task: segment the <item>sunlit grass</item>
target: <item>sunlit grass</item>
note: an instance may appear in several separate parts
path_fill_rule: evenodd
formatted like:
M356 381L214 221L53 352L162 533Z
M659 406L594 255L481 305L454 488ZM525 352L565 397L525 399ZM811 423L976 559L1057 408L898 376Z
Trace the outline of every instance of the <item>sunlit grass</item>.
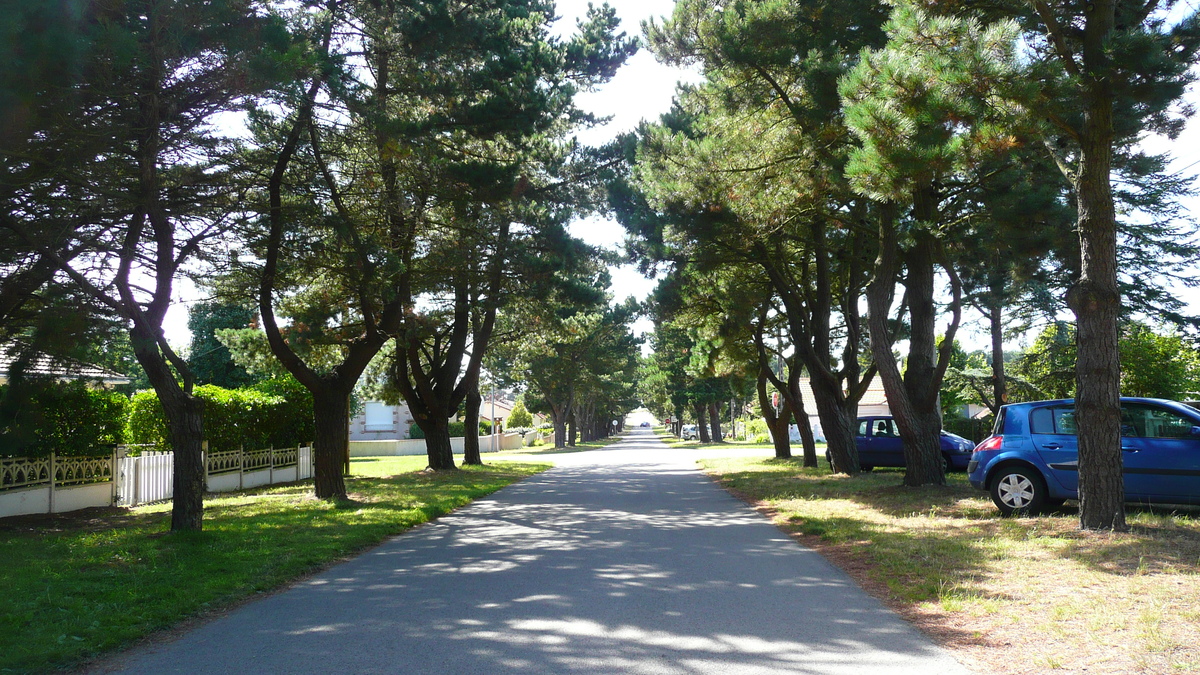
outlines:
M167 534L170 504L107 512L87 520L69 514L53 519L0 521L0 664L0 672L34 672L63 667L204 612L225 607L309 573L547 467L543 464L496 463L455 472L424 473L425 457L358 458L346 483L350 500L336 503L313 499L309 485L280 486L207 499L203 533Z
M906 614L943 626L942 638L995 668L1005 663L1036 664L1037 669L1078 671L1086 666L1089 673L1172 672L1197 668L1200 656L1200 509L1128 506L1129 534L1080 532L1074 506L1038 518L1001 518L985 494L970 487L962 473L950 474L946 487L902 488L902 470L881 470L853 477L830 474L822 461L820 469L802 469L799 460L725 458L701 460L707 471L735 493L773 510L780 526L803 536Z

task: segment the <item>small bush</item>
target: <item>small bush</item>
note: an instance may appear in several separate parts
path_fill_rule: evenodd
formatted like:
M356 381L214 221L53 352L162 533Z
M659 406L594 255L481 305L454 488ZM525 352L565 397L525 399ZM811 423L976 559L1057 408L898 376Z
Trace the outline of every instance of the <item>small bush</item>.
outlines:
M761 437L766 437L769 443L769 430L766 421L760 417L749 421L746 427L747 436L755 438L755 442L764 442L757 439Z
M63 383L46 379L30 379L0 387L0 455L40 457L55 453L62 456L79 456L101 454L111 451L109 446L125 442L125 418L130 404L124 395L108 390L94 389L79 381Z
M522 400L518 399L513 408L507 420L507 424L510 428L519 427L530 427L533 423L532 415L528 412Z

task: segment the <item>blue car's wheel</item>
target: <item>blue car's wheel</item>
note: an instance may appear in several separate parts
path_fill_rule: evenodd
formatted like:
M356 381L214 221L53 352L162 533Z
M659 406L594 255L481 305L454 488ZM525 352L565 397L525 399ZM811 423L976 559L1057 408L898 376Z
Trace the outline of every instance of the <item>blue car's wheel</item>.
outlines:
M990 492L993 501L1004 516L1019 515L1034 515L1039 513L1047 506L1047 488L1040 474L1034 469L1023 466L1010 466L1001 469L991 481Z

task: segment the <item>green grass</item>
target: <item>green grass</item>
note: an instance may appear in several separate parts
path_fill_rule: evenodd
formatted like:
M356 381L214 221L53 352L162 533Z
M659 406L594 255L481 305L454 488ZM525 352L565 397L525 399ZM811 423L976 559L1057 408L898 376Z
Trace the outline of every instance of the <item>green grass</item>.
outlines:
M1081 532L1073 505L1037 518L1002 518L985 494L970 487L963 473L950 473L946 487L903 488L901 469L883 469L853 477L831 474L825 466L805 470L796 459L723 458L702 460L703 467L723 485L746 500L770 509L780 527L802 536L896 608L988 668L1006 670L1018 662L1097 673L1170 672L1200 668L1200 643L1197 639L1200 598L1200 508L1126 507L1130 533Z
M497 463L446 473L424 473L425 457L391 457L356 459L347 482L350 501L334 503L313 499L308 485L281 486L206 499L204 532L169 534L169 504L130 509L111 509L99 514L0 520L0 588L0 672L34 672L66 667L192 617L228 606L279 586L548 467L544 464Z

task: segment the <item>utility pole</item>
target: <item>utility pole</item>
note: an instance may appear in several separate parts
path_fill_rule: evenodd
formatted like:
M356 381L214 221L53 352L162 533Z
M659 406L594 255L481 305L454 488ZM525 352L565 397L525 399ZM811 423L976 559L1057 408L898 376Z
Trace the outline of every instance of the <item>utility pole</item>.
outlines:
M496 382L496 378L494 372L489 371L491 378L491 413L490 411L491 425L490 429L491 435L491 448L494 453L500 449L497 447L496 428L497 426L495 412Z

